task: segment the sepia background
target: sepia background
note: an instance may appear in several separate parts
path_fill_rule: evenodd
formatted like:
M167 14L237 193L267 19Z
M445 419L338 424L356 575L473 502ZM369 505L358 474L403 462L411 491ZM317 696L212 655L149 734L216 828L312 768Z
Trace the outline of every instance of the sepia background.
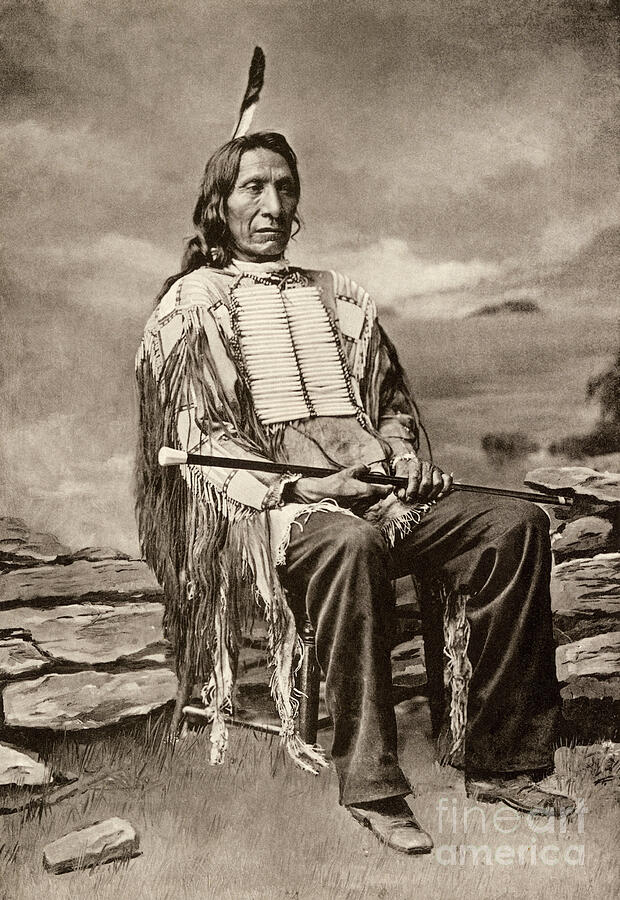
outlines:
M254 45L264 47L267 79L253 127L284 131L301 159L303 229L289 251L292 263L344 270L371 290L410 374L439 463L462 479L518 485L526 468L547 460L546 445L568 433L588 432L598 413L585 397L588 379L610 366L616 351L618 198L614 123L617 61L613 4L600 0L522 0L516 3L417 0L346 3L281 0L4 0L0 5L1 306L3 403L0 424L0 514L19 516L76 547L100 543L136 551L131 480L136 422L133 357L162 279L177 270L204 162L231 133ZM484 434L520 433L530 454L507 460L492 459L480 449ZM475 314L508 301L513 308L493 315Z

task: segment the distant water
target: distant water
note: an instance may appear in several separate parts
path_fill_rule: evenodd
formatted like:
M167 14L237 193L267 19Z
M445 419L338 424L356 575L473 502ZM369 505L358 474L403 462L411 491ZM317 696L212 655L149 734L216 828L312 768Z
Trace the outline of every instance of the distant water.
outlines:
M522 432L543 447L565 435L589 432L598 414L598 404L586 401L587 380L610 366L620 343L617 323L607 319L572 313L565 316L543 313L534 315L512 314L457 320L408 320L386 317L383 323L397 346L402 363L408 373L431 440L435 461L462 481L521 487L525 470L548 462L541 457L517 460L503 466L493 465L481 448L481 439L487 432Z

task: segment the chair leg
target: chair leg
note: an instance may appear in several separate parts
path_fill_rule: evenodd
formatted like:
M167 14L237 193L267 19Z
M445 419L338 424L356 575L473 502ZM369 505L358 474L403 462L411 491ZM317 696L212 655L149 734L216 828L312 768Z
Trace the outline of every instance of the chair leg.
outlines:
M186 667L178 681L178 685L173 716L169 728L169 739L173 741L177 739L181 731L184 713L184 708L189 701L193 685L193 680L189 675L189 671Z
M301 693L299 712L299 732L301 737L306 743L315 744L317 739L320 675L320 670L316 660L315 645L315 633L311 622L306 618L303 625L301 635L304 650L304 654L300 672L298 688Z
M316 743L319 724L324 725L329 724L329 718L322 719L320 723L318 718L320 678L320 668L316 660L314 627L306 617L302 628L301 635L304 652L302 663L298 676L297 689L301 693L298 718L300 736L304 742L312 745ZM207 719L207 713L203 708L187 706L192 685L191 679L185 677L179 684L176 703L170 730L173 738L179 730L183 716L187 714L190 718ZM281 733L279 727L258 722L248 722L226 716L227 724L275 734Z
M431 717L432 731L434 737L438 737L442 728L445 707L444 664L443 612L439 598L430 585L419 581L412 576L413 581L419 600L422 617L422 624L427 682L427 693Z

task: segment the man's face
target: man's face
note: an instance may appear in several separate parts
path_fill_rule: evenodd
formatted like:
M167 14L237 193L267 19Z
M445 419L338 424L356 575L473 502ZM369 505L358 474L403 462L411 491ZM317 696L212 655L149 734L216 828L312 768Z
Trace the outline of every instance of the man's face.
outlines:
M254 262L277 260L281 257L288 243L298 202L295 189L295 183L286 160L278 154L265 148L258 148L244 153L241 159L236 183L226 203L226 216L231 239L233 257L237 259Z

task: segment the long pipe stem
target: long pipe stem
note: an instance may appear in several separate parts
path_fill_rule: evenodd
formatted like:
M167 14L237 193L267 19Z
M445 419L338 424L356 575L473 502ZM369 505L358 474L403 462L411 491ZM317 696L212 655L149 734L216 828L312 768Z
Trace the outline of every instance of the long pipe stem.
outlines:
M326 477L338 471L332 468L273 462L266 460L214 456L190 453L163 446L159 453L159 463L163 466L182 465L186 464L258 471L280 474L296 473L309 477ZM457 482L453 482L451 490L486 494L552 505L572 506L574 500L568 496L500 488ZM371 484L385 485L401 488L407 487L407 478L380 473L368 472L356 476L357 480Z

